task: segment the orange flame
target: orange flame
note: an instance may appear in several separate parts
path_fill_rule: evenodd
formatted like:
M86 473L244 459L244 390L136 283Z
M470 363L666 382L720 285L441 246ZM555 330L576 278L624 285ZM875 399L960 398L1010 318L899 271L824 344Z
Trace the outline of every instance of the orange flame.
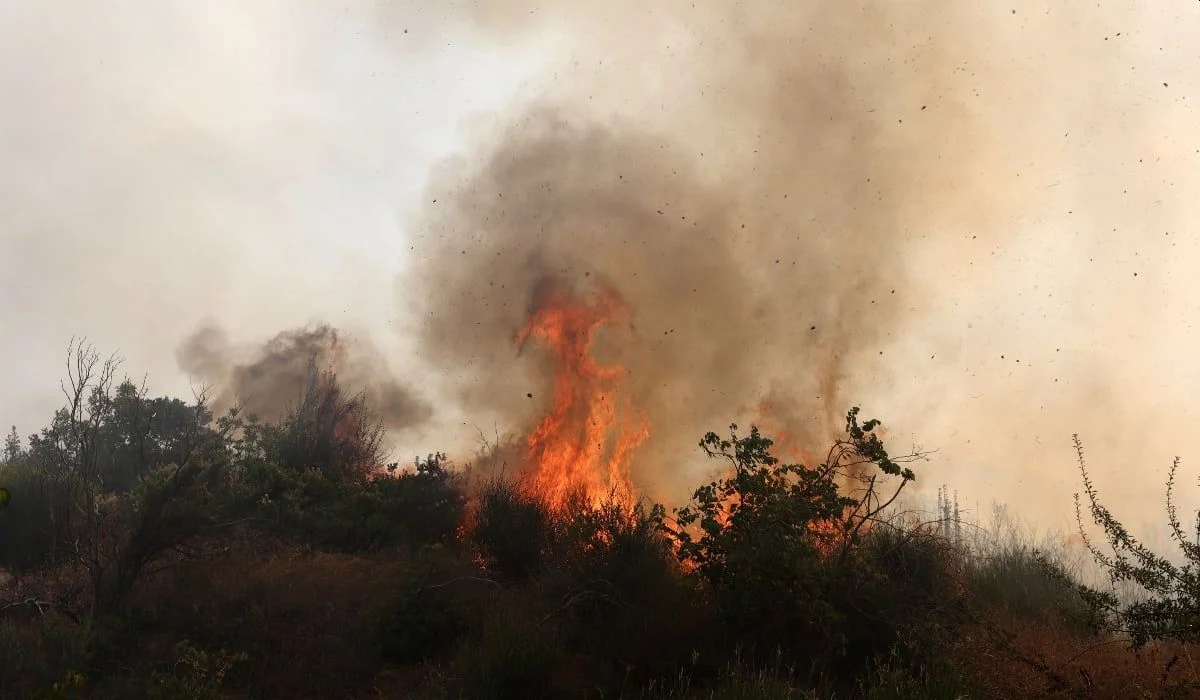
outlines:
M554 507L562 507L572 495L581 492L593 505L611 497L622 503L632 503L635 495L629 469L632 454L649 436L648 422L624 400L619 390L627 371L619 365L601 365L591 354L597 330L620 319L628 312L618 293L607 287L601 288L590 301L582 302L555 280L548 280L540 291L536 306L515 339L521 348L530 338L539 341L555 365L553 385L553 402L547 415L527 437L522 486L544 498Z
M781 406L777 400L765 398L753 406L756 417L755 423L766 436L773 440L773 451L776 457L788 462L795 462L809 466L815 466L818 458L815 450L819 448L819 443L811 433L817 432L828 433L829 439L836 439L836 435L828 427L828 420L818 431L811 428L807 430L799 429L797 416L794 408Z

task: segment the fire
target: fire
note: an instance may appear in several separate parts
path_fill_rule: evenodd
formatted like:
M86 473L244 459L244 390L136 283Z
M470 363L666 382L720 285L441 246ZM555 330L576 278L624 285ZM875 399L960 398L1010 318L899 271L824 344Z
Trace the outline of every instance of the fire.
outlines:
M562 507L574 493L582 492L593 505L612 497L623 504L636 500L629 467L632 454L649 436L648 422L624 398L619 388L628 371L619 365L601 365L591 353L598 329L619 320L628 312L616 291L604 286L588 300L581 300L554 279L543 284L536 306L515 338L521 348L530 340L538 341L554 364L553 395L549 412L527 437L522 486L548 500L553 507Z
M814 449L826 439L836 439L836 434L828 428L830 424L828 420L816 426L803 426L799 420L800 411L797 406L771 398L764 398L753 407L756 418L755 423L766 436L772 439L774 455L784 461L813 465L817 462Z

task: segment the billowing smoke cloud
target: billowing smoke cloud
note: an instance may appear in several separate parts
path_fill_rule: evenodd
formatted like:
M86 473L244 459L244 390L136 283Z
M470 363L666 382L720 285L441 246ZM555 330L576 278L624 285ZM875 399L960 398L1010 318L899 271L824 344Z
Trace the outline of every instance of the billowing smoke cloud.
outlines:
M451 367L454 385L469 410L525 417L546 406L526 395L540 388L534 364L518 362L512 342L539 283L549 278L574 286L584 299L597 280L613 286L631 309L632 326L607 330L602 355L628 368L633 400L650 416L652 439L641 452L656 471L642 480L672 479L665 456L685 454L702 432L755 414L754 405L771 393L789 396L792 438L815 449L828 438L855 397L846 393L846 381L883 367L879 357L892 338L918 319L925 303L907 262L923 242L947 236L946 215L974 224L1011 192L990 182L989 123L972 108L968 65L981 57L963 32L966 21L943 3L783 3L765 2L655 5L663 23L681 31L687 69L671 76L695 92L678 91L687 109L657 120L625 105L608 114L586 111L572 95L530 107L486 143L482 160L451 165L437 178L416 251L424 350L431 361ZM653 28L628 39L603 23L597 32L605 60L620 63L660 37ZM612 13L626 26L642 15L629 4ZM623 95L644 98L643 85L626 81ZM495 23L497 8L489 3L485 19Z
M415 6L389 4L388 19L400 27L379 27L380 4L374 0L259 2L227 0L134 7L51 0L31 4L0 3L0 294L1 364L0 421L29 434L45 423L61 399L57 389L66 344L72 336L84 336L103 352L118 351L137 380L146 377L153 393L188 396L189 384L175 363L174 350L202 318L215 318L236 342L261 340L279 329L326 322L372 340L396 371L406 370L404 340L392 332L394 276L408 248L395 211L419 199L430 165L457 146L456 124L465 111L498 108L509 100L513 82L528 68L503 48L462 41L464 21Z
M1180 379L1182 348L1198 345L1184 310L1200 298L1185 269L1196 248L1178 232L1194 229L1186 212L1197 212L1194 106L1200 75L1184 62L1188 20L1127 2L1045 9L1035 3L943 2L568 2L549 5L517 1L481 4L472 15L483 33L559 32L571 46L549 80L491 130L480 129L474 154L445 164L431 185L403 298L417 310L424 361L443 369L445 386L480 423L525 428L547 405L545 373L534 357L517 355L512 342L540 282L553 277L585 293L600 280L616 289L630 308L629 323L603 332L603 357L628 368L632 398L650 417L652 438L639 451L636 478L658 496L677 499L697 478L686 457L703 431L764 416L812 453L855 402L887 422L897 450L916 442L940 452L921 474L930 492L940 482L963 488L971 512L995 497L1042 521L1067 520L1078 482L1069 436L1080 430L1097 455L1092 467L1125 507L1152 512L1171 447L1146 438L1173 416L1194 415Z
M972 508L994 497L1039 520L1069 515L1076 481L1069 435L1083 434L1097 481L1121 509L1158 521L1162 473L1177 450L1186 469L1200 461L1176 435L1199 416L1192 395L1200 384L1196 222L1200 221L1200 69L1191 50L1200 31L1200 4L1186 2L796 1L499 0L475 3L213 2L114 6L51 0L0 5L0 282L4 421L32 433L55 409L62 348L73 334L122 353L132 373L148 373L154 392L187 394L173 353L201 318L217 318L229 339L198 374L226 382L235 366L255 364L267 333L323 321L373 339L393 376L400 372L434 407L423 429L404 432L397 450L467 452L481 432L527 429L546 407L548 378L537 347L518 353L514 341L539 281L554 277L585 294L600 279L617 289L630 313L599 336L601 361L627 366L629 397L652 422L652 437L637 453L638 482L672 498L696 480L683 466L701 432L770 412L802 440L819 441L852 402L886 421L899 450L912 439L941 452L918 473L929 487L948 482ZM429 164L460 147L464 133L472 144L437 170L423 195Z
M213 391L212 406L218 414L238 404L244 412L268 420L278 420L301 398L314 371L333 371L347 391L362 393L385 426L395 431L403 431L420 425L431 413L431 407L391 374L378 351L363 339L348 343L340 338L337 330L326 324L284 331L257 347L232 345L222 328L204 324L179 347L176 354L181 370Z

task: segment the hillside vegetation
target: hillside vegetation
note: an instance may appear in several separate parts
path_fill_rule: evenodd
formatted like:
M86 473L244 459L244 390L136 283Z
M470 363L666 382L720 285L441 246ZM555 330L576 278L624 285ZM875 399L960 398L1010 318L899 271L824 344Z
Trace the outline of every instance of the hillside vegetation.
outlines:
M1200 544L1188 539L1173 506L1170 515L1184 565L1146 550L1103 506L1082 465L1089 545L1114 584L1133 582L1143 594L1134 601L1079 584L1054 549L1035 548L1014 531L953 528L897 510L900 493L916 479L915 457L890 455L877 433L878 423L848 411L844 433L816 466L780 462L771 440L754 428L705 434L698 446L721 476L699 486L681 509L579 495L555 506L521 483L433 455L404 466L384 463L382 430L365 401L315 366L288 414L272 422L232 411L214 416L203 399L151 398L88 347L74 347L64 406L36 436L6 440L0 479L10 498L0 513L0 698L592 698L685 699L766 698L1185 697L1200 676L1192 661L1200 610Z

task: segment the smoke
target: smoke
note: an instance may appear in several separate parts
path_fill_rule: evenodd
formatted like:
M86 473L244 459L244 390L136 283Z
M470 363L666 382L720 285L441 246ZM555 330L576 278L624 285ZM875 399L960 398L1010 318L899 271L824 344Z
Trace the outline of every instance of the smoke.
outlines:
M230 2L111 6L49 1L0 7L0 204L0 283L5 420L29 433L52 413L65 340L76 334L121 353L163 393L187 392L173 353L187 337L186 372L233 394L252 393L235 371L272 355L254 340L282 328L351 328L382 367L359 384L412 386L432 402L429 420L404 430L402 450L466 450L482 432L527 430L550 403L543 352L514 345L539 283L553 279L582 296L610 284L629 313L599 333L599 360L627 368L627 398L650 420L651 438L636 452L635 477L653 495L675 499L695 483L695 440L731 421L787 425L793 444L822 443L851 403L884 420L894 449L915 441L940 452L917 472L929 491L947 482L971 509L995 497L1038 519L1069 516L1077 483L1069 435L1082 433L1098 484L1117 508L1157 516L1164 470L1179 450L1186 469L1199 460L1177 436L1198 415L1191 394L1200 385L1196 221L1200 221L1200 71L1191 48L1200 32L1200 6L1182 2L883 2L499 0L482 4ZM192 337L201 318L216 318L227 336Z
M654 495L677 499L698 476L686 458L700 434L733 421L783 424L797 450L817 455L852 403L885 420L900 451L915 441L940 452L922 475L930 494L939 481L962 487L970 499L1019 501L1034 518L1066 517L1076 479L1069 435L1090 427L1092 445L1112 462L1149 456L1144 443L1158 421L1188 402L1166 379L1174 371L1147 339L1179 336L1159 315L1168 291L1195 300L1196 288L1171 274L1178 258L1161 233L1190 228L1184 213L1197 207L1178 183L1195 180L1193 148L1178 143L1200 76L1162 49L1187 45L1174 20L1131 3L1047 8L1031 3L756 2L483 4L472 15L483 35L520 36L523 31L570 37L554 72L499 123L478 127L472 154L448 162L436 173L415 231L415 258L405 278L424 360L442 369L443 387L475 419L524 430L547 405L545 374L536 357L517 356L512 340L540 283L553 278L579 292L611 285L630 309L630 323L602 331L602 358L628 368L632 400L649 415L652 438L637 453L634 478ZM1119 497L1145 507L1156 500L1155 483L1134 479Z
M534 366L516 359L511 340L539 283L553 277L586 293L598 280L615 288L632 310L632 326L607 331L603 356L628 368L633 402L650 416L652 437L638 461L656 466L641 481L673 480L667 456L685 454L703 432L755 414L749 409L770 392L791 396L793 439L815 450L831 435L854 397L846 392L847 380L881 369L880 352L919 317L926 303L907 264L915 249L929 238L947 236L946 222L976 224L1008 194L986 177L998 155L986 152L990 124L971 106L970 72L961 69L977 58L964 17L946 3L797 3L753 2L658 5L664 36L682 30L681 57L656 67L681 85L667 118L646 118L627 99L655 97L662 85L623 84L624 104L609 113L585 108L569 91L525 108L483 146L480 161L449 165L435 182L418 243L415 276L425 355L453 368L454 390L470 411L527 417L545 405L526 398L540 380ZM596 50L608 62L636 61L638 50L659 38L653 28L629 38L618 27L652 27L631 4L597 10L579 3L573 9L601 22ZM491 2L482 18L491 24L525 12L519 5L500 15ZM604 72L589 87L605 85Z
M407 370L405 340L393 332L393 280L409 246L397 221L397 204L419 200L429 166L457 145L456 124L464 113L503 106L527 64L502 47L461 42L463 21L410 6L389 8L397 29L379 25L379 2L355 0L340 3L219 0L204 3L98 4L51 0L0 5L0 230L0 324L6 341L0 351L4 375L0 420L26 434L45 424L61 399L56 389L68 339L83 336L103 352L118 351L137 380L147 376L154 393L188 396L189 384L175 363L174 350L204 317L215 319L236 342L260 340L280 329L325 323L370 339L396 370Z
M181 344L176 354L181 369L192 378L213 389L212 408L219 414L237 405L245 414L271 421L280 419L301 397L315 371L333 371L343 386L352 392L361 392L369 405L386 427L394 431L404 431L421 425L431 414L430 406L390 373L379 351L362 339L347 344L333 327L322 325L284 331L257 347L232 345L222 328L207 323L199 328Z

